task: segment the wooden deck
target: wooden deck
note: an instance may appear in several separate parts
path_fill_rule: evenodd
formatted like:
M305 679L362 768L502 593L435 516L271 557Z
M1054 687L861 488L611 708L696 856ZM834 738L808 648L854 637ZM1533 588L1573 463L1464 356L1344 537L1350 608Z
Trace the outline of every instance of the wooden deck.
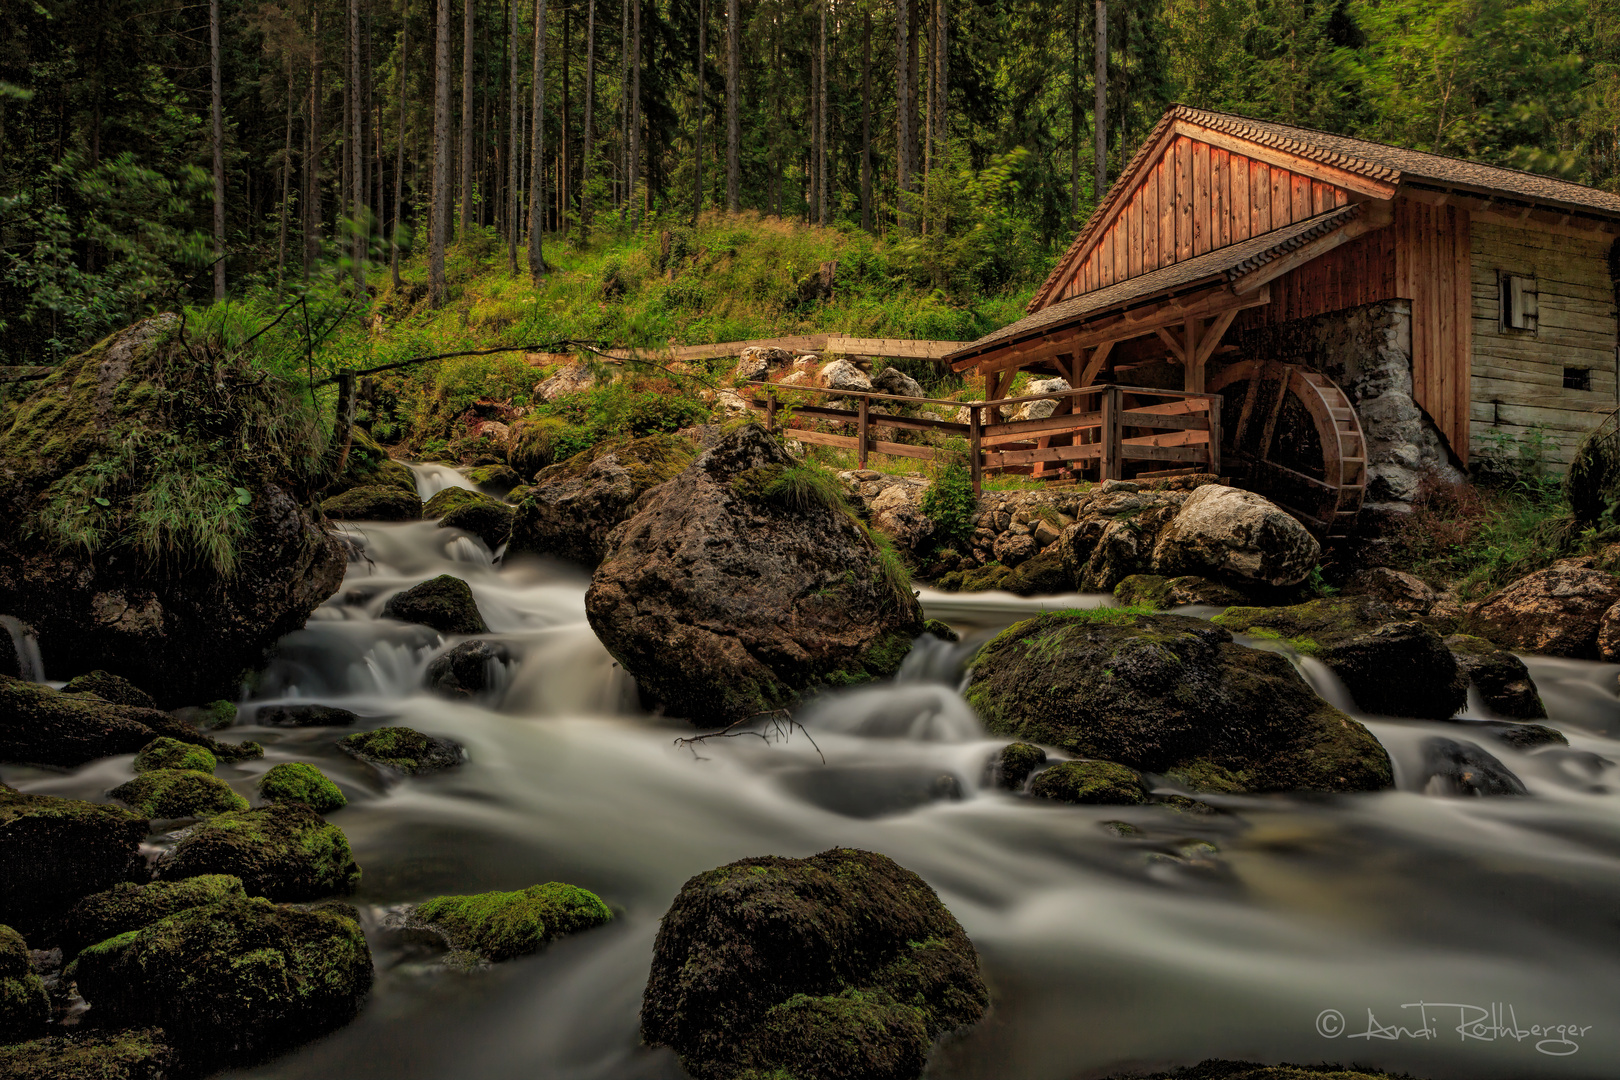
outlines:
M909 398L870 392L789 387L754 381L749 406L765 415L767 426L801 442L856 450L859 466L865 468L869 453L934 460L965 452L977 492L985 472L1018 472L1049 480L1075 480L1077 470L1094 473L1094 479L1150 478L1187 472L1220 473L1220 395L1107 384L1050 393L978 402ZM882 429L932 432L965 440L963 449L879 440L875 434ZM1052 400L1058 408L1050 417L1022 420L1002 419L1001 408ZM969 412L968 423L896 411L930 404ZM823 397L849 401L846 407L807 403ZM1167 468L1137 469L1138 463L1163 463ZM851 433L823 430L832 424Z

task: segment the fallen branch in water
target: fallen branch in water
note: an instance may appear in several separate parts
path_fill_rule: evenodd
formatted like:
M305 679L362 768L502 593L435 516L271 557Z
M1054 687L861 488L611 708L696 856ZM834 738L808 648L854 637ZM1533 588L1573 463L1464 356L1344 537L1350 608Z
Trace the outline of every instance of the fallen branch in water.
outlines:
M689 748L698 760L707 760L697 754L696 745L712 738L730 738L745 735L757 736L767 743L788 741L795 729L802 732L825 764L825 756L807 729L786 710L779 709L742 718L720 730L694 736L681 737L674 740L674 745ZM763 720L768 721L764 730L753 730L747 726Z

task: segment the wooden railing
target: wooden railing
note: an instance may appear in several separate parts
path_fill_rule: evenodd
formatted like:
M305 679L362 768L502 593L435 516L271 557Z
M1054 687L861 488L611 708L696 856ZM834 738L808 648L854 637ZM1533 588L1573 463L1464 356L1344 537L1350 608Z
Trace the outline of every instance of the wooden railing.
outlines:
M942 448L877 440L873 432L883 428L937 432L965 439L974 488L979 489L984 471L1028 472L1039 478L1058 478L1061 466L1092 465L1099 479L1125 479L1127 462L1167 462L1179 466L1166 470L1137 470L1133 477L1148 478L1188 471L1220 473L1220 395L1110 384L982 402L964 402L753 382L750 407L765 414L767 427L774 430L783 416L789 417L791 438L802 442L856 450L859 466L865 468L869 452L931 460L943 454ZM969 411L968 423L873 409L934 405ZM1056 410L1048 418L1003 420L1001 409L1038 401L1056 401ZM853 400L851 408L797 403L819 395ZM807 421L855 428L851 436L799 425Z

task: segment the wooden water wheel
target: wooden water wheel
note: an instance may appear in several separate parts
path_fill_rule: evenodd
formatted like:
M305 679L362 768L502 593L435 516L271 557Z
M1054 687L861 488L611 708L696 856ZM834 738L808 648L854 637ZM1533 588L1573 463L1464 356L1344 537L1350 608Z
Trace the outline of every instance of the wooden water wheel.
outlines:
M1366 439L1354 410L1344 392L1328 377L1296 365L1253 360L1233 364L1211 374L1208 390L1223 395L1223 469L1240 486L1266 496L1298 518L1321 539L1340 538L1349 534L1361 507L1367 483Z

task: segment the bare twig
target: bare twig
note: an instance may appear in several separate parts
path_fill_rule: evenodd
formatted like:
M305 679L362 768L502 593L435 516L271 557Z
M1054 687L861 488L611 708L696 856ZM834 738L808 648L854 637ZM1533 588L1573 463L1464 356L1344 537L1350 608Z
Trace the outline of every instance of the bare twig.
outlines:
M688 748L698 760L704 760L697 752L697 745L712 738L730 738L747 735L758 737L768 743L787 741L794 730L802 732L825 765L826 759L810 732L787 711L779 709L742 718L719 730L698 735L674 739L674 745ZM764 720L763 730L754 729L749 726Z

